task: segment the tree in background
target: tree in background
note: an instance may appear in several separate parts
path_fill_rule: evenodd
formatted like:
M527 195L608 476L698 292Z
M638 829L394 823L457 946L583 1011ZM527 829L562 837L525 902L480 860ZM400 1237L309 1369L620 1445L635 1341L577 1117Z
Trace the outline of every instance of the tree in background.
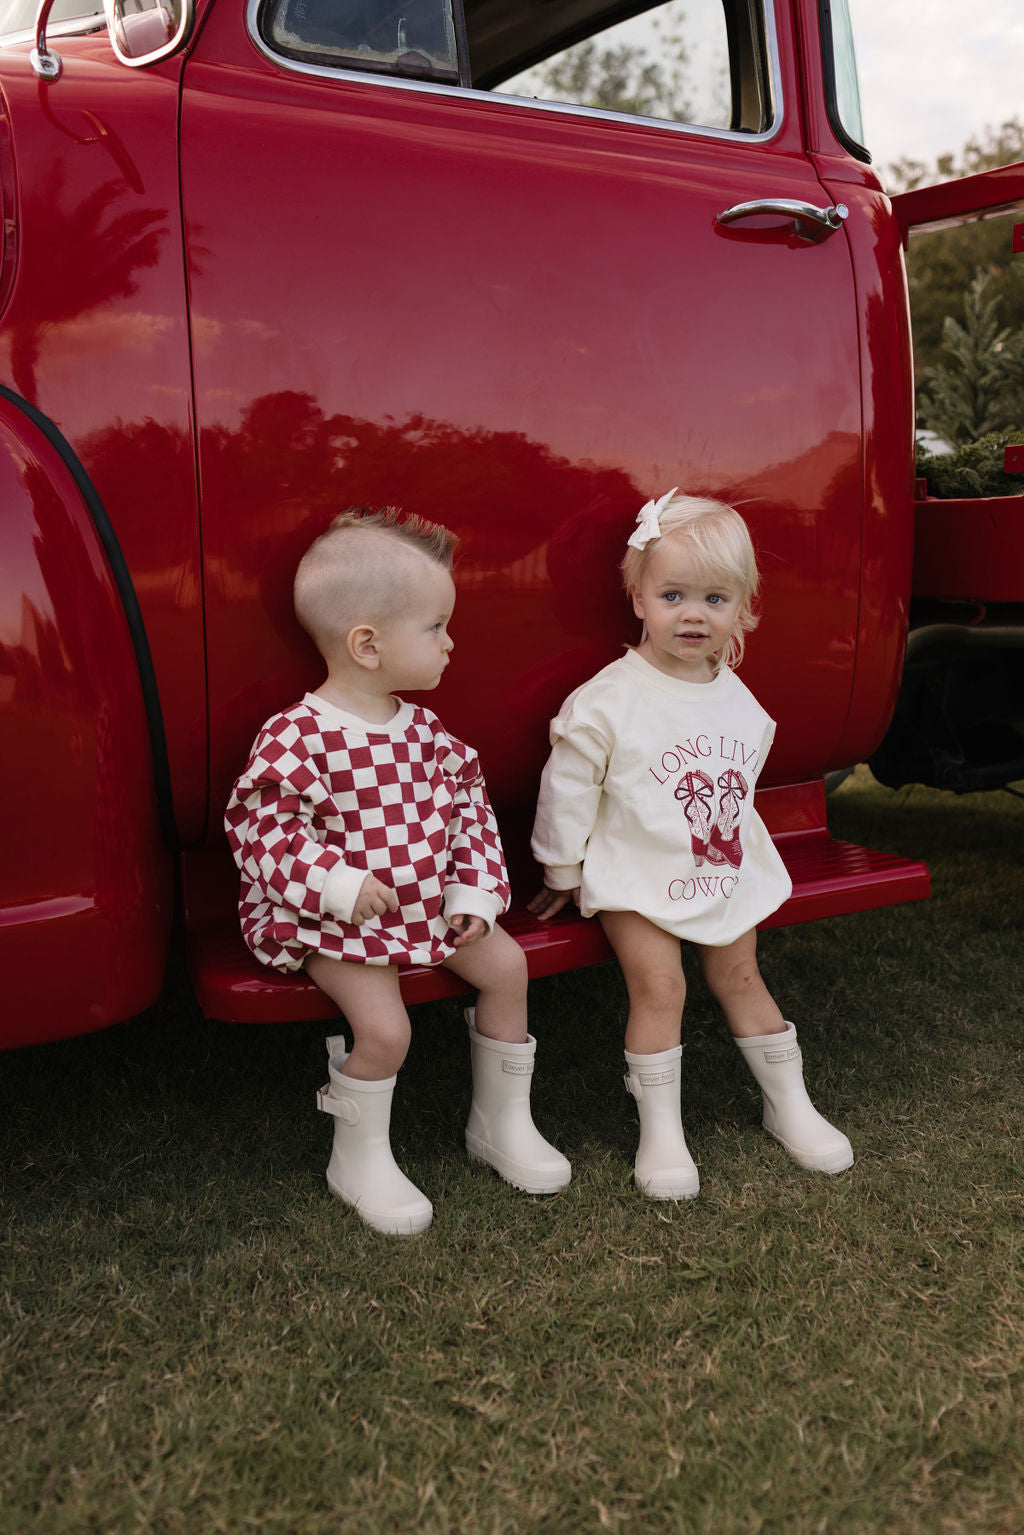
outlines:
M942 349L951 361L933 366L918 400L918 414L921 424L952 446L972 443L989 434L1018 427L1024 416L1024 332L1000 325L1000 299L989 294L992 276L979 266L962 300L963 324L949 314L944 319Z
M980 137L971 137L958 156L951 152L938 157L933 168L921 160L905 157L887 166L887 181L892 191L899 192L940 181L954 179L1024 160L1024 123L1015 117L994 128L990 125L984 128Z
M596 38L590 38L559 55L536 71L543 95L553 99L638 115L685 120L689 105L660 60L651 58L644 49L625 43L602 48Z
M672 121L695 122L695 109L689 79L691 60L686 41L686 16L683 4L677 0L663 6L651 17L649 43L625 39L614 29L576 44L529 70L519 86L543 98ZM728 83L723 72L721 80L712 80L714 105L709 113L706 106L702 116L709 125L725 125L729 122Z

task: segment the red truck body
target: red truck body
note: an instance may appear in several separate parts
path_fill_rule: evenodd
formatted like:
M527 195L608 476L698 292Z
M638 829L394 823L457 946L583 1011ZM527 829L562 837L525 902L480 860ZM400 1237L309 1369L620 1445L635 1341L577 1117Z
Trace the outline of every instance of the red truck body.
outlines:
M779 725L758 805L795 875L794 898L776 920L796 920L926 895L921 866L831 840L821 775L872 755L894 714L907 638L915 544L911 347L899 211L835 125L816 0L781 0L760 19L763 122L718 130L549 104L474 87L464 55L489 7L455 6L462 84L403 78L276 55L244 0L203 0L174 12L153 57L116 53L102 16L51 23L43 36L7 36L0 47L0 172L5 216L0 301L0 518L0 723L5 826L0 884L0 957L6 989L0 1044L64 1037L134 1015L159 993L176 900L185 913L195 985L208 1014L246 1020L313 1017L329 1009L310 985L260 970L241 945L233 910L238 885L222 831L222 808L260 722L318 680L317 660L290 613L291 578L300 551L343 505L395 503L445 523L461 535L453 664L430 704L481 753L521 904L536 888L526 844L550 717L564 696L636 636L615 568L639 503L674 484L728 499L747 515L761 556L765 611L742 674ZM508 919L539 975L604 956L599 928L570 918L542 928L519 910ZM848 212L832 231L777 211L720 219L739 205L782 200ZM446 972L408 974L411 1001L458 988ZM1024 167L1000 185L1000 200L1024 194Z

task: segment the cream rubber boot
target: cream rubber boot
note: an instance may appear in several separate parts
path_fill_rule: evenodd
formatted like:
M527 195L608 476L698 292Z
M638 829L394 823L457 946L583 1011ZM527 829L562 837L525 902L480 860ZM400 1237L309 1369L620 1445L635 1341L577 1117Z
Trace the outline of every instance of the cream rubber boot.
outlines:
M430 1227L433 1212L431 1203L399 1169L392 1155L389 1137L390 1113L397 1076L375 1081L364 1081L341 1074L347 1057L344 1037L328 1037L329 1081L317 1094L318 1108L334 1117L334 1142L325 1178L332 1195L353 1208L368 1225L390 1235L415 1235Z
M474 1027L475 1009L464 1010L470 1037L473 1095L465 1136L468 1155L492 1167L510 1184L529 1193L553 1193L569 1185L572 1169L568 1160L544 1139L533 1123L530 1105L531 1082L536 1052L536 1039L528 1035L526 1043L509 1043L480 1035Z
M803 1168L833 1174L846 1170L854 1160L850 1140L815 1111L804 1085L801 1056L795 1027L788 1022L785 1032L748 1038L735 1037L735 1042L763 1092L763 1125Z
M654 1055L624 1054L628 1069L625 1080L627 1090L637 1102L640 1124L640 1136L635 1165L635 1182L638 1189L652 1199L676 1200L692 1198L699 1193L699 1174L687 1148L681 1122L681 1045Z

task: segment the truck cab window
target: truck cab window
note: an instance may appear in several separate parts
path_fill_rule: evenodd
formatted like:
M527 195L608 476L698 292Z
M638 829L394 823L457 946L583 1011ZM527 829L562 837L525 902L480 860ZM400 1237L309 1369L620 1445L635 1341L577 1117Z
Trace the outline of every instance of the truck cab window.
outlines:
M822 21L826 92L826 104L833 127L844 146L859 159L870 161L871 157L866 148L854 36L847 0L822 0Z
M691 124L722 131L764 133L773 123L771 76L761 0L672 0L656 5L611 3L600 0L412 0L266 0L258 9L258 33L274 55L307 67L355 70L445 85L466 85L523 99Z
M404 0L398 5L389 0L273 0L260 10L259 29L266 43L277 53L302 63L452 84L458 83L459 75L452 7L448 0Z
M530 35L520 28L519 55L532 54L528 66L502 77L487 55L491 44L475 14L494 7L467 5L467 21L475 82L482 76L501 93L716 128L761 131L767 124L763 91L746 115L741 101L739 57L742 50L751 58L749 7L716 0L669 0L621 21L622 7L615 7L613 23L603 13L611 8L591 8L586 28L580 25L578 4L559 7L558 32L544 37L543 25ZM535 5L516 8L546 20L553 8ZM735 69L730 49L730 25L738 45ZM743 12L743 27L736 29L737 15L726 13Z

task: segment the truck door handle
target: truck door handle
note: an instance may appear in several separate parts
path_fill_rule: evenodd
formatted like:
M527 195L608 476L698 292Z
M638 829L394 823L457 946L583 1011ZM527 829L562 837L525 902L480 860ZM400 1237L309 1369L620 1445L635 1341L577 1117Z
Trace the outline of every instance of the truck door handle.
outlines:
M717 215L716 223L727 225L747 217L758 215L779 215L794 219L798 236L811 241L820 241L840 228L849 215L849 209L843 203L823 208L796 199L780 198L768 198L737 204Z

